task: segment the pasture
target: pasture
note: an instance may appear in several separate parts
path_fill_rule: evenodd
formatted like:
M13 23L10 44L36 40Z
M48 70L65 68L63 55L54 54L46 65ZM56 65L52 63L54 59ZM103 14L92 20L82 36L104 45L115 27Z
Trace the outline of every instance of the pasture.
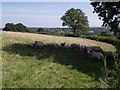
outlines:
M0 31L2 35L2 83L2 87L5 88L56 88L103 88L110 87L103 82L99 80L99 78L101 74L101 69L103 66L103 61L95 61L91 59L89 59L87 55L80 52L79 52L72 50L67 51L62 49L49 48L37 49L27 48L27 44L36 41L41 41L45 43L49 43L53 42L58 43L66 42L67 44L76 43L81 44L79 45L94 46L99 46L104 49L102 50L109 51L116 51L116 49L113 45L105 43L87 39L71 37L63 37L38 34L24 33L16 32L12 32Z

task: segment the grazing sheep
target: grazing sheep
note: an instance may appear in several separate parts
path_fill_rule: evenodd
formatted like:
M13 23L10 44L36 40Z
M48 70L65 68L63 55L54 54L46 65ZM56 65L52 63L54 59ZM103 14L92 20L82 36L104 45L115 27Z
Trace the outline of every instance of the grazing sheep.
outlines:
M104 54L106 56L106 60L113 59L115 59L115 53L111 51L105 51Z
M59 45L56 43L47 43L46 46L51 47L58 48Z
M28 43L28 48L34 48L34 43L30 43L29 45Z
M103 60L104 59L104 55L100 52L98 52L92 51L91 53L91 57L94 58L95 58L99 60Z
M34 43L34 47L37 48L42 48L46 45L44 43L39 41L35 41Z

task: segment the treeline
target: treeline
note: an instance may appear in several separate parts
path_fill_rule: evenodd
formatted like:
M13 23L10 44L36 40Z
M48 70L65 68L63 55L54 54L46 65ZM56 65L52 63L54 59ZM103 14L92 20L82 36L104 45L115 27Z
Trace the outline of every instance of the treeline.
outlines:
M3 29L4 31L8 31L21 32L26 32L35 33L37 31L34 31L28 28L24 25L20 23L16 24L11 23L7 23Z
M67 28L28 28L24 25L20 23L16 24L11 23L7 23L3 29L4 31L8 31L21 32L28 32L32 33L45 34L50 35L63 36L74 37L74 34L71 29ZM76 37L80 37L80 35L98 35L105 36L109 36L114 35L112 33L107 30L105 29L107 28L92 28L92 27L88 29L89 30L79 32L82 33L78 36Z

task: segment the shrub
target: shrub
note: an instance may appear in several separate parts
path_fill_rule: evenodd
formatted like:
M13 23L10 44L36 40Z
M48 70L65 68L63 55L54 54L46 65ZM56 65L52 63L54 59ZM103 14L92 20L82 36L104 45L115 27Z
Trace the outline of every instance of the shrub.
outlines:
M42 28L38 28L37 32L44 32L44 29Z
M101 79L108 85L109 85L110 88L120 88L120 77L119 79L120 73L120 60L116 59L114 61L113 66L112 64L113 68L111 69L109 69L108 64L107 65L105 58L104 61L104 67L102 69L102 78Z
M111 36L113 35L109 32L104 31L100 33L100 36Z
M116 38L120 40L120 37L118 37Z
M5 31L9 31L22 32L27 32L36 33L36 31L34 31L28 28L22 24L21 23L15 24L11 23L7 23L3 29Z
M109 43L114 45L118 48L120 48L120 40L115 37L102 36L94 35L83 35L80 37L85 38L86 38L90 39L104 42Z

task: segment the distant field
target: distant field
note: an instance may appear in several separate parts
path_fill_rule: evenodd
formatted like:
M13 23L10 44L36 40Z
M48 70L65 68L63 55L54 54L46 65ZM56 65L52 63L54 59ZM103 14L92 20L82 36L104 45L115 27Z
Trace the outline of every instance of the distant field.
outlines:
M27 44L36 40L41 41L45 43L54 42L59 43L63 42L67 42L67 44L76 43L78 43L82 45L90 46L94 45L102 47L104 50L109 51L114 51L116 50L114 46L110 44L105 43L87 39L80 38L64 37L46 35L36 34L26 33L14 32L10 32L0 31L1 34L2 32L2 61L3 65L2 72L2 87L21 88L26 88L24 87L31 88L97 88L104 87L102 88L109 87L109 86L104 83L99 81L98 78L101 72L101 67L103 66L103 62L101 61L96 62L90 59L89 59L87 55L73 50L68 51L61 49L46 48L42 49L29 49L27 48Z
M18 32L20 33L16 32L8 32L2 31L4 37L4 34L11 37L11 38L18 37L16 38L21 38L22 39L23 38L28 41L25 42L32 42L36 40L40 41L38 40L45 42L45 43L52 42L60 43L65 42L69 44L73 43L77 43L81 45L92 46L98 46L102 47L105 51L115 51L116 50L115 46L112 45L107 43L95 41L95 40L86 39L80 38L68 37L54 36L49 35L37 34L26 33L22 33ZM23 43L24 42L26 41L19 41ZM13 42L15 42L14 40Z

